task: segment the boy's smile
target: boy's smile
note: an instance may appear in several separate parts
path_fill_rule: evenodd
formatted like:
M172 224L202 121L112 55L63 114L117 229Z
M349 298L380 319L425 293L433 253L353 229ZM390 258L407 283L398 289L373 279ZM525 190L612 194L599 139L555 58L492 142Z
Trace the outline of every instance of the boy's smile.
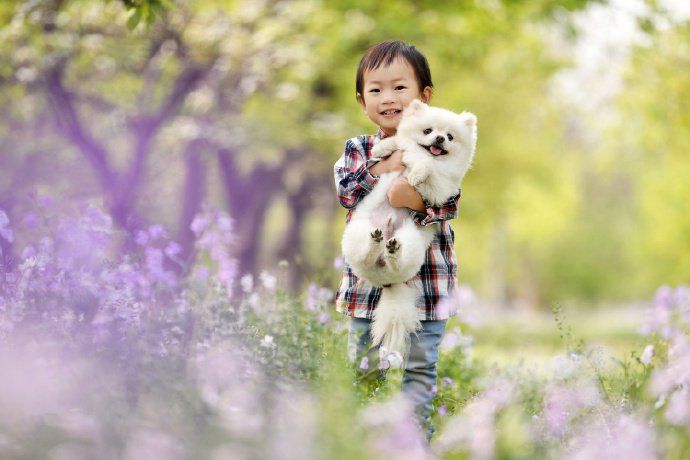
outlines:
M363 94L358 94L357 99L368 117L388 135L394 135L401 118L402 112L413 99L421 99L424 103L429 101L432 89L428 86L421 92L414 70L405 59L397 58L389 65L382 65L375 69L371 69L364 72Z

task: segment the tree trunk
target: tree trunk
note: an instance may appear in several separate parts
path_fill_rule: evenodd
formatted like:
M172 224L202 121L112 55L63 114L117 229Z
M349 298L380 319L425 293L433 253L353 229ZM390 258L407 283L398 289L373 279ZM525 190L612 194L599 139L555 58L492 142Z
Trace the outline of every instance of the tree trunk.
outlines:
M283 189L282 180L284 164L270 167L262 164L255 168L248 177L240 177L236 168L234 158L234 152L227 149L223 149L218 152L219 167L224 180L224 185L231 218L235 224L238 236L237 247L237 256L240 272L245 273L257 274L258 266L258 257L266 212L274 196Z
M206 170L201 157L201 152L202 142L199 140L194 140L187 145L185 156L185 167L186 177L181 199L183 207L180 217L177 236L177 240L181 247L181 259L187 263L191 261L193 253L193 245L195 237L190 227L194 218L201 210L201 204L205 196Z
M303 247L302 230L312 202L312 193L315 193L315 187L313 182L306 180L301 185L297 191L287 196L287 203L291 213L291 219L280 248L277 254L279 259L288 261L290 264L290 268L287 272L287 288L295 293L299 288L300 280L304 274L306 261L303 259L298 266L297 259L304 254Z

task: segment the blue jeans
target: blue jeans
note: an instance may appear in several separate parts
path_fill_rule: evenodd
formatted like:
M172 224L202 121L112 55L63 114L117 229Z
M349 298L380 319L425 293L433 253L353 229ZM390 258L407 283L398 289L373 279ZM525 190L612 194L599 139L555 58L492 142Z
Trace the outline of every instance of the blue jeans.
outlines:
M402 390L413 402L421 424L427 432L428 438L432 435L434 430L429 421L433 408L433 400L436 394L438 349L445 332L446 320L437 320L433 321L422 321L422 330L411 336L409 352L405 355L403 369ZM378 346L370 348L371 340L370 334L371 320L351 317L348 345L348 356L358 365L364 355L370 356L374 353L378 356Z

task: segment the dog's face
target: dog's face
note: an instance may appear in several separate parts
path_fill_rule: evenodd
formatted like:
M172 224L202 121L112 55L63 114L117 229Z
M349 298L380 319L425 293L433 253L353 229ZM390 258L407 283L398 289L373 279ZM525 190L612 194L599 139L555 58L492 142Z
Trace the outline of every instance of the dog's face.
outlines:
M397 130L396 137L405 139L408 143L413 142L428 152L430 156L440 159L460 156L466 161L470 161L473 154L476 142L476 116L468 112L457 114L447 110L435 107L431 107L418 100L414 100L405 110Z

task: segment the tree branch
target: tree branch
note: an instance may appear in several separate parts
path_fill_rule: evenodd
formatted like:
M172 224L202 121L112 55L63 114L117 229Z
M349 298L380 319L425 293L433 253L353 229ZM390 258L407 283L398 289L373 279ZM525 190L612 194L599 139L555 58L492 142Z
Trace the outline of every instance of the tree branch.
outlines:
M73 97L64 87L61 79L64 66L58 65L47 73L45 79L49 102L56 122L60 128L59 133L78 148L95 170L104 191L108 193L112 192L116 184L116 179L108 163L106 151L84 128L75 109L73 102Z

